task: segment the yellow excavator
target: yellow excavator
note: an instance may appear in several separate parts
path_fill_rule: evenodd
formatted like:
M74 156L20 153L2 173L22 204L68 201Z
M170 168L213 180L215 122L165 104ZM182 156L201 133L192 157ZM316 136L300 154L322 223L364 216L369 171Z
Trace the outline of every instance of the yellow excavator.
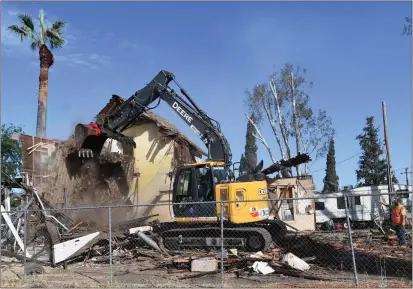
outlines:
M285 224L278 220L269 220L269 213L266 174L275 171L269 167L264 172L262 160L253 172L235 178L231 150L218 122L210 117L202 110L198 106L189 95L179 84L172 73L162 70L143 88L137 91L128 99L112 112L95 123L77 125L74 133L79 159L96 158L100 153L106 140L110 138L118 141L125 145L136 147L136 143L122 132L145 111L152 108L147 107L153 102L163 100L184 120L194 132L205 144L208 149L208 158L205 162L188 164L177 168L174 174L173 189L172 195L174 222L162 223L156 228L161 237L162 245L168 249L174 249L186 247L207 247L221 246L221 233L224 235L224 245L233 248L241 247L250 251L265 251L269 248L273 240L279 239L286 231ZM176 84L183 96L176 93L169 85L172 81ZM305 156L300 158L300 162L306 162L310 158ZM225 230L221 231L221 221ZM274 164L279 168L280 164Z

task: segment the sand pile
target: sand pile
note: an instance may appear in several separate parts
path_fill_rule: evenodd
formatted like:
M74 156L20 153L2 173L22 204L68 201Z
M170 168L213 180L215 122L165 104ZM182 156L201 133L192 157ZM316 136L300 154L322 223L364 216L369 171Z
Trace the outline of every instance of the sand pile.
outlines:
M42 188L43 196L50 204L59 209L63 207L64 199L64 192L66 192L67 198L66 207L100 206L131 204L126 200L129 193L129 185L133 177L134 157L116 153L108 153L102 152L98 159L86 159L83 164L79 158L75 149L73 138L58 145L53 166L52 173L43 184ZM96 223L96 227L107 226L108 222L108 209L86 209L84 210L75 210L65 211L65 213L75 220L82 220ZM129 219L128 214L125 210L113 210L112 219L114 223Z

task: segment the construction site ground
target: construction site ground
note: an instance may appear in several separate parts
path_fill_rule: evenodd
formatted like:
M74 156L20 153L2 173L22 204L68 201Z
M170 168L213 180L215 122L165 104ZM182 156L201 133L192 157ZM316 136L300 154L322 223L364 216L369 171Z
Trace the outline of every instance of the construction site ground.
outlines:
M189 266L172 268L168 262L156 257L156 253L147 254L143 253L137 257L126 260L113 258L114 262L112 266L112 284L110 280L110 267L108 262L94 262L90 260L69 264L65 270L62 266L54 268L33 263L26 264L26 275L23 265L13 258L1 257L1 287L88 287L156 287L160 288L173 287L229 287L298 288L347 288L355 286L352 256L349 246L346 231L340 232L324 232L292 233L287 236L284 243L279 246L282 253L290 252L306 260L310 266L309 270L297 275L296 271L291 272L282 267L276 268L275 272L267 275L249 271L244 263L236 262L230 263L235 257L224 260L225 274L221 276L218 261L218 271L211 273L199 273L190 271ZM391 244L392 240L384 240L379 232L375 230L371 241L367 242L368 230L357 230L353 232L358 282L359 288L412 288L412 260L411 237L408 237L409 245L405 248L400 248L396 245ZM200 254L195 252L185 256Z

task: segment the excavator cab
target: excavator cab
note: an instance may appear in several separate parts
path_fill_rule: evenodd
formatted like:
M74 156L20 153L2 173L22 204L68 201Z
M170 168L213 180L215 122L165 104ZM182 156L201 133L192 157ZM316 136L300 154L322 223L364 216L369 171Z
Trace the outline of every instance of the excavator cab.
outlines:
M231 182L231 174L222 162L207 162L187 165L179 168L175 175L173 187L173 211L177 222L216 222L221 214L221 200L223 203L223 218L233 223L250 223L263 220L269 217L267 189L267 185L266 180L250 182Z

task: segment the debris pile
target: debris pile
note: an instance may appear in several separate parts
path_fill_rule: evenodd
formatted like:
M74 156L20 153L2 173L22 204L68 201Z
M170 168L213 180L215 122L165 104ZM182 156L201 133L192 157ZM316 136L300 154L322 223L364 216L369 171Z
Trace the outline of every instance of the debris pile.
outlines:
M126 238L119 237L112 239L112 261L114 265L123 265L134 264L137 271L155 270L164 269L170 274L175 274L179 273L180 280L199 277L212 274L219 274L221 271L221 253L219 249L212 251L189 250L185 251L172 251L160 253L154 250L135 235L130 235ZM286 254L282 254L282 249L278 248L274 248L264 254L261 252L254 253L240 252L235 249L230 249L226 251L222 259L224 272L227 274L234 274L239 278L246 278L254 274L266 275L273 274L282 274L286 276L297 277L312 280L328 281L333 279L323 277L319 274L308 272L311 266L304 261L291 253ZM68 262L81 262L91 264L95 264L110 263L109 249L107 240L101 240ZM297 266L299 263L301 267Z
M133 175L134 157L117 153L102 152L98 159L87 159L83 166L76 152L73 137L67 141L59 144L53 164L52 174L48 176L41 189L43 198L51 204L54 208L59 209L65 207L78 207L108 205L117 205L128 204L126 199L129 192L129 188ZM108 218L107 209L88 210L66 211L65 213L75 220L93 221L97 223L107 224ZM127 216L124 211L120 212L119 210L112 215L112 219L116 222L126 220Z

